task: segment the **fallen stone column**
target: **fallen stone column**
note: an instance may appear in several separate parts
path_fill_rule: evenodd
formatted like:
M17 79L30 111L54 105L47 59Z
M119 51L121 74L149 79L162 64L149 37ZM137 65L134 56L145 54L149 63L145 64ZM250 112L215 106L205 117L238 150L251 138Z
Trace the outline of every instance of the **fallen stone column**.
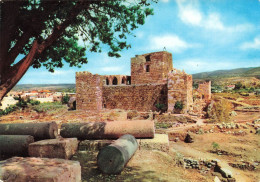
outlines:
M30 158L14 157L0 163L0 181L2 180L6 182L50 182L81 182L81 169L79 161L73 161L61 159L36 158Z
M35 140L52 139L56 137L58 132L58 127L56 123L57 122L44 122L40 123L16 123L4 124L0 124L0 135L29 135L33 136Z
M82 140L87 139L117 139L121 136L125 134L130 134L134 136L136 138L153 138L154 136L155 131L154 126L154 122L149 120L140 120L138 121L125 121L103 122L99 122L77 123L66 123L61 125L61 128L60 135L65 138L70 138L77 137L77 138Z
M98 166L100 170L104 173L109 174L118 174L122 171L124 167L134 154L138 148L138 144L135 138L131 135L126 134L121 137L109 146L102 148L98 155L97 160Z
M29 144L34 142L34 138L32 136L26 135L0 135L0 155L12 156L16 155L17 156L28 156L28 150Z

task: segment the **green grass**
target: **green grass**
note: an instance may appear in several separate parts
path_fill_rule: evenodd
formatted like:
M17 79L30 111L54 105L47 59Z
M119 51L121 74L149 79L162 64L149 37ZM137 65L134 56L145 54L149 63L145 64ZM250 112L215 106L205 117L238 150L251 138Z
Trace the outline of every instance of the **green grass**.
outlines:
M42 112L51 112L64 109L68 108L65 106L67 105L62 105L62 103L60 102L45 102L47 103L42 103L38 105L32 106L32 109L36 111L37 112L41 113Z

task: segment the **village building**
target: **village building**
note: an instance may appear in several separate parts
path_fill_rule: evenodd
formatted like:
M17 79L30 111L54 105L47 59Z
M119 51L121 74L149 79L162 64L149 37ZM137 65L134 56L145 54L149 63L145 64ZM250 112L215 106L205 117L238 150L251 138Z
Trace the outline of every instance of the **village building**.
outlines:
M115 109L135 110L142 111L155 111L157 103L164 106L165 111L173 112L176 101L183 103L183 111L184 113L192 110L193 101L192 90L192 76L182 71L173 68L172 54L163 50L162 52L157 52L140 55L137 55L131 59L131 76L125 75L103 75L93 74L89 72L76 72L76 108L79 110L88 110ZM206 99L210 99L210 87L201 86L201 91Z

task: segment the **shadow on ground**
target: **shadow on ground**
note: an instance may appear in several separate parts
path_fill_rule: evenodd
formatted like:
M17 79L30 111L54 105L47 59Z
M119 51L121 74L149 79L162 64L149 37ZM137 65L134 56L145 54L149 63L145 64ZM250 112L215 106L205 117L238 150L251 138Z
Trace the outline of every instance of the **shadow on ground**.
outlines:
M92 182L114 181L121 182L119 181L137 182L135 181L142 182L151 182L155 181L166 182L166 180L161 179L157 177L155 173L152 171L145 171L139 167L138 166L134 167L126 166L120 175L110 175L102 174L100 170L98 170L96 161L98 152L89 151L85 151L83 152L79 152L75 155L73 156L72 160L76 160L80 162L82 169L82 182L87 181L89 182L94 181Z

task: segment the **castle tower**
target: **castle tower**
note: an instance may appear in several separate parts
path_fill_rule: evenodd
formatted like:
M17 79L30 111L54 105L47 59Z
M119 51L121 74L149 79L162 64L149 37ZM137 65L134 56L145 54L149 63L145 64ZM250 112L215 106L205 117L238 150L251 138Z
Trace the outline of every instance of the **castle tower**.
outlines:
M96 111L102 109L102 96L103 88L102 90L103 84L102 79L100 75L94 75L89 72L77 72L76 75L76 106L77 110L92 110Z
M164 51L160 52L158 52L140 55L136 55L136 57L132 58L131 59L131 84L140 84L163 83L167 83L167 76L169 72L173 69L172 58L172 54L168 52Z

